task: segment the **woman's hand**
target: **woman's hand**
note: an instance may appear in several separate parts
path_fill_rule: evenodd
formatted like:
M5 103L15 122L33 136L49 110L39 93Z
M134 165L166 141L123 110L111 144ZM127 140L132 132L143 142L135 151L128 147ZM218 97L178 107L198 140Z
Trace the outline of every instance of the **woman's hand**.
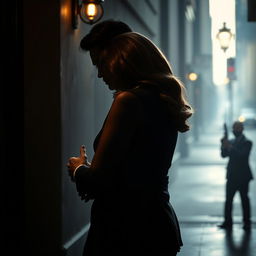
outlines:
M80 156L78 157L73 157L69 158L67 165L70 177L71 176L72 181L73 179L73 174L76 168L81 165L87 165L85 166L90 167L90 162L88 162L88 158L86 152L85 146L83 144L80 148Z

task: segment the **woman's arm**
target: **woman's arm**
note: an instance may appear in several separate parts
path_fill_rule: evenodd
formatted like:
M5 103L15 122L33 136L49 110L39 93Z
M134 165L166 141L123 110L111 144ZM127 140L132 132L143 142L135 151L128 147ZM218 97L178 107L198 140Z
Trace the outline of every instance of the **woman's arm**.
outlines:
M75 177L78 192L83 193L88 193L92 192L93 194L100 189L106 189L106 186L111 186L111 179L122 162L129 157L129 150L131 146L132 137L140 122L140 119L142 108L138 99L133 93L124 91L117 95L111 107L100 139L90 167L83 165L76 170ZM77 166L73 166L75 169Z
M117 165L125 158L128 157L131 139L140 121L139 116L140 111L141 113L141 107L140 103L135 95L129 92L124 91L118 94L115 99L112 105L107 119L96 151L91 164L91 170L98 169L106 168L110 169Z

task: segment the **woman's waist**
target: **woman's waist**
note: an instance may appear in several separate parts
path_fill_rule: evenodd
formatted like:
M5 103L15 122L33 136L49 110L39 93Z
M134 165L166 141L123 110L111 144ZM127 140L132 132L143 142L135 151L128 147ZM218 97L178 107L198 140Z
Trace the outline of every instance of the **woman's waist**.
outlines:
M164 201L168 202L170 198L169 193L167 187L163 187L159 186L160 187L144 186L139 187L135 186L125 186L125 185L121 187L117 187L110 189L102 191L99 191L96 196L95 199L114 202L116 201L131 202L135 203L136 202L140 203L143 202L147 203L148 202L164 202Z

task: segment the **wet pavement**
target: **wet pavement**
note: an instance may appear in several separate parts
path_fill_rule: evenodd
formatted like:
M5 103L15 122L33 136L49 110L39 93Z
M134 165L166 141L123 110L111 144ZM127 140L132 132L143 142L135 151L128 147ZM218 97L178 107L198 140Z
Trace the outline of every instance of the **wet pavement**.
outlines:
M251 232L246 232L237 224L234 225L232 232L227 232L224 230L218 229L215 224L211 223L181 223L181 229L183 240L184 245L181 249L177 256L256 256L256 229L255 225Z
M184 245L178 256L255 256L256 254L256 130L245 130L245 135L252 140L254 144L250 158L250 164L252 168L255 179L250 184L250 191L249 196L251 200L252 221L253 221L251 232L245 232L242 228L242 212L239 194L236 193L233 204L233 215L234 223L232 232L228 233L216 226L223 221L223 213L225 197L225 179L227 158L223 159L220 155L220 139L223 133L221 128L214 128L206 134L201 135L199 141L192 142L189 157L182 160L178 168L177 167L171 175L169 190L171 197L171 202L176 212L181 225L181 229Z

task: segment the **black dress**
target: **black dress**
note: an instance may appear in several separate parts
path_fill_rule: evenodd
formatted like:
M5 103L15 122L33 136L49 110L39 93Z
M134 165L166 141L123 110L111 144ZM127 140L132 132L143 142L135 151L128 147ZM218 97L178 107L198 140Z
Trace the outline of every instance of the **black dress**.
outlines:
M178 133L164 103L160 98L159 92L154 87L146 86L139 86L129 91L136 96L141 105L141 113L140 120L135 131L132 136L127 157L118 162L118 164L110 170L106 171L107 175L100 174L96 175L92 174L89 169L82 167L78 168L76 175L76 181L77 189L82 198L88 199L94 199L91 211L91 223L84 251L84 256L101 255L171 255L179 250L182 245L179 224L175 213L169 201L168 184L168 173L172 160L177 140ZM96 138L94 144L95 152L105 125Z

